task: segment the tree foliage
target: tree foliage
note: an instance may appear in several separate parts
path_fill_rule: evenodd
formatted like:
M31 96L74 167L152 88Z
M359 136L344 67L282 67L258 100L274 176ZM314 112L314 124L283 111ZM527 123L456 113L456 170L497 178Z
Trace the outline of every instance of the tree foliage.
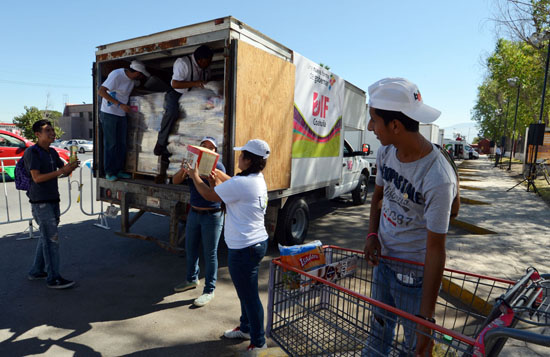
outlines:
M549 29L550 11L550 0L495 0L498 10L497 16L494 20L499 31L506 30L509 39L501 38L497 41L494 50L485 61L487 72L482 84L478 88L478 96L477 101L472 111L472 119L478 123L480 135L498 141L502 136L511 137L518 95L518 86L510 86L508 79L517 77L520 85L516 127L514 135L516 138L523 135L527 126L538 121L540 113L546 56L549 43L537 44L531 40L530 35L535 32L540 33ZM549 114L550 96L547 91L543 116L543 120L548 126Z
M22 114L13 118L13 122L17 127L21 129L22 135L29 140L36 141L36 137L32 129L33 124L38 120L45 119L51 121L56 133L56 137L60 137L64 132L56 125L57 119L61 117L61 113L57 111L47 110L40 110L36 107L33 106L29 107L25 106L25 113Z

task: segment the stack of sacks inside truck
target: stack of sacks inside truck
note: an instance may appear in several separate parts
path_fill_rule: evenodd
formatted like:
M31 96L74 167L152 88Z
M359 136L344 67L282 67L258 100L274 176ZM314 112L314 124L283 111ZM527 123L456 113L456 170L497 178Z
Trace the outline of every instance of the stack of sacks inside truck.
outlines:
M223 82L208 82L204 88L195 88L183 94L179 99L180 117L175 124L169 137L168 151L172 154L166 174L170 177L178 171L186 151L186 145L199 145L202 137L207 136L212 136L217 140L220 150L223 142L224 104L223 96L218 94L223 92ZM126 171L155 175L159 173L160 167L160 158L153 154L164 111L164 93L155 93L146 95L130 97L130 105L133 111L129 114L128 137L128 149L126 167Z
M223 92L223 82L218 82L208 82L203 89L196 88L183 94L179 100L180 110L180 117L178 121L175 125L169 139L168 151L172 154L170 157L170 164L167 170L167 175L172 176L179 170L182 162L186 154L186 145L200 145L201 139L205 136L211 136L215 138L218 145L218 153L222 155L224 114L224 101L222 96L217 93Z
M153 152L160 129L162 118L164 111L163 106L165 93L154 93L146 95L130 97L129 104L132 110L128 115L127 157L126 162L126 170L129 172L137 172L153 174L158 174L159 170L159 159Z

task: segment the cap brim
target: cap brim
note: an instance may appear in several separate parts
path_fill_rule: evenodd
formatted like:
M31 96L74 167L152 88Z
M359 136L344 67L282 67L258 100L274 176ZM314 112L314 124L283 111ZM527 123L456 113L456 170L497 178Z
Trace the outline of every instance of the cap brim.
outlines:
M404 114L413 119L421 123L427 124L433 122L441 115L441 111L434 108L423 103L422 105L417 107L415 110L407 111L403 111Z
M138 71L144 75L144 76L149 77L151 76L150 73L145 70L141 70L143 71Z
M242 147L235 147L233 148L235 152L236 151L240 151L244 150L244 146Z

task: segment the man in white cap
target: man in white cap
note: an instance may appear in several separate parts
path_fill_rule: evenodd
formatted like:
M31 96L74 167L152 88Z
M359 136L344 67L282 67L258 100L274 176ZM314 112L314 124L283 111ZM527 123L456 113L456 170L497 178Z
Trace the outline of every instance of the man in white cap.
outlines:
M419 132L419 123L431 123L439 117L439 111L423 103L422 97L416 85L403 78L385 78L368 87L370 120L367 129L373 131L383 146L378 150L376 183L371 203L369 229L364 250L366 260L374 266L373 298L381 301L417 316L419 320L434 322L435 307L445 263L445 241L451 214L451 205L457 193L457 177L452 167L437 147L424 138ZM388 355L393 343L394 329L399 319L394 315L377 308L373 316L372 329L362 355ZM414 321L400 319L405 332L405 340L400 347L402 352L422 354L430 350L430 331ZM424 268L380 258L381 255L422 263Z
M100 110L100 119L102 127L103 140L104 168L107 180L114 181L120 178L129 178L132 176L122 171L125 165L126 149L127 121L126 113L130 113L131 109L127 104L131 93L136 83L139 84L139 80L150 76L143 63L134 59L130 64L130 68L121 68L112 71L100 87L98 94L103 98Z

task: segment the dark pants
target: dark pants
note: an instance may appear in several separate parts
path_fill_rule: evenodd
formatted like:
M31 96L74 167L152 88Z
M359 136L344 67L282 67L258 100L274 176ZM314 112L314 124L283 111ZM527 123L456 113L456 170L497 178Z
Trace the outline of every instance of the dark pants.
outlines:
M231 277L239 298L241 307L240 330L246 333L250 333L251 339L251 343L255 346L260 347L265 344L264 315L263 306L260 299L258 289L258 275L259 265L267 250L268 240L242 249L228 249L228 266Z
M495 157L495 166L494 164L495 168L499 163L501 156L501 155L496 154Z
M127 118L125 115L124 117L102 112L100 110L100 117L103 133L104 172L108 175L116 175L124 169L126 157Z
M165 148L168 144L168 138L176 121L178 120L180 112L179 109L179 99L182 94L172 89L165 94L164 105L164 109L165 111L162 119L161 126L158 136L157 144Z

